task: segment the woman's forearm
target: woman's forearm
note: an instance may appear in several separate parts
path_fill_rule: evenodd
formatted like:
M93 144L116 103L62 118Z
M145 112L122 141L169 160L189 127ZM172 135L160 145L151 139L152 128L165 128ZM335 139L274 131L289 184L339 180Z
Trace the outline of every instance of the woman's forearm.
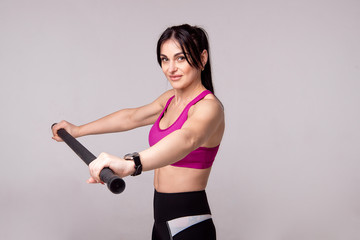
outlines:
M134 123L131 119L132 113L136 110L132 109L123 109L108 115L104 117L89 123L79 126L79 136L82 136L96 134L111 133L124 131L129 130L135 127Z

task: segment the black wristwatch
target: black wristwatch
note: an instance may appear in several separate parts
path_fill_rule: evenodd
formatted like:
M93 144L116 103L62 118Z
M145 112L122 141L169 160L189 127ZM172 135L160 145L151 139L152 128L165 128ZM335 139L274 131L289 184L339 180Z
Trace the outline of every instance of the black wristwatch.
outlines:
M135 164L135 172L130 176L136 176L141 174L142 170L142 165L140 160L140 156L139 153L135 152L134 153L130 153L125 155L124 158L126 160L133 160Z

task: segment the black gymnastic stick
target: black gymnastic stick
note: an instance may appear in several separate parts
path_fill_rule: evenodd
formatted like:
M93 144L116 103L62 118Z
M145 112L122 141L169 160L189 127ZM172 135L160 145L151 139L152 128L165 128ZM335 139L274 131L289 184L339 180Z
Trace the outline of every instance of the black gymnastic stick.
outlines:
M88 165L94 160L96 159L95 155L94 155L64 129L62 128L57 131L58 136L85 162ZM100 173L100 178L103 182L107 183L109 190L115 194L118 194L124 191L125 187L125 183L123 179L113 173L113 172L110 168L106 167L107 168L102 169ZM56 123L51 126L53 127Z

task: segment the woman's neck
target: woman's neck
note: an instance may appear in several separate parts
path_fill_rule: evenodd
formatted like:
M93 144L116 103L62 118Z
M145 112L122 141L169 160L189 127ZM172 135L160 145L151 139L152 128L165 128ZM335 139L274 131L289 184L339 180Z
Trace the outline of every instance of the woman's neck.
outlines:
M174 99L174 103L177 105L180 105L187 104L202 92L207 89L205 88L201 83L194 86L189 87L184 89L174 89L175 95Z

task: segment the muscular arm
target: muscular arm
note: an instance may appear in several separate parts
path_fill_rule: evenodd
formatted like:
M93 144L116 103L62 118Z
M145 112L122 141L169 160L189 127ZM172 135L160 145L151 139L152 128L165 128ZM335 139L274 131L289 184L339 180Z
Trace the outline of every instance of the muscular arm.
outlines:
M120 132L125 131L150 124L155 121L158 114L161 109L161 106L157 104L151 103L151 104L136 108L123 109L108 115L95 121L79 126L79 136L89 135L94 134L98 134Z
M155 122L158 116L164 107L168 98L173 95L173 92L170 90L163 94L151 103L141 107L136 108L132 108L120 110L97 120L80 126L76 126L69 123L65 121L62 121L58 124L53 127L53 139L60 141L62 140L57 135L57 130L61 128L65 128L71 135L75 137L79 137L87 135L109 133L125 131L150 124Z
M207 100L204 99L196 104L196 106L188 116L187 120L181 129L175 131L168 135L151 147L139 153L143 167L143 171L147 171L157 169L173 163L183 158L191 152L201 146L209 147L213 147L219 144L223 135L224 117L223 109L220 103L216 100L211 99ZM110 167L115 173L121 177L126 177L134 172L134 161L129 161L104 153L90 164L90 173L92 177L89 179L89 183L100 182L99 175L102 168L106 167Z
M140 155L144 171L152 170L163 167L178 161L183 158L191 152L201 146L204 146L208 144L213 144L216 140L211 139L218 131L220 126L224 120L223 108L219 102L215 100L203 100L197 104L195 108L181 129L173 132L161 140L153 146L141 152ZM222 131L220 136L216 145L221 141Z
M81 136L85 135L96 134L109 133L125 131L150 124L155 122L157 118L164 106L165 102L169 95L169 90L151 103L141 107L136 108L132 108L120 110L97 120L84 125L80 126L79 132Z

